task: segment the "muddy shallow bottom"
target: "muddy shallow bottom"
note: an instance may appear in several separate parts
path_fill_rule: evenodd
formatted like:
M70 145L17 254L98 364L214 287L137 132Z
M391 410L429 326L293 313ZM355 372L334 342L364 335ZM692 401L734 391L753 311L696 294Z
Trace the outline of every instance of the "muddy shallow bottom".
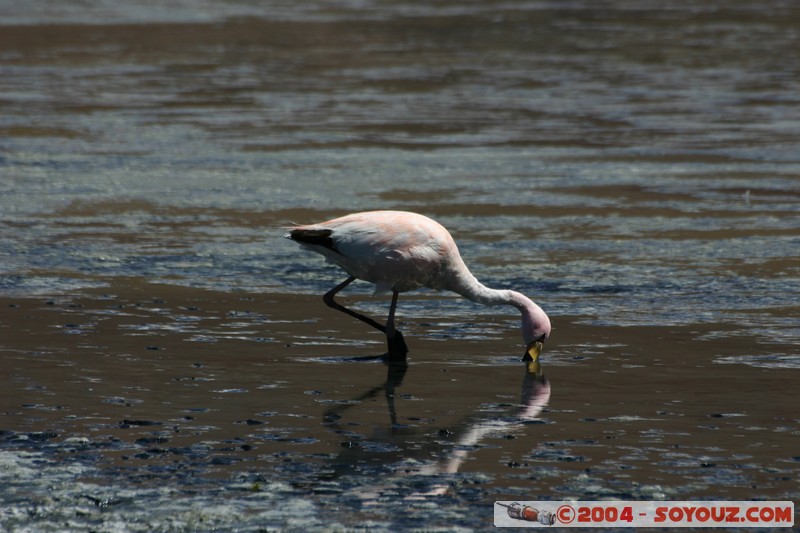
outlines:
M412 527L490 527L493 500L594 499L792 499L798 497L797 411L784 400L797 378L781 361L739 357L748 354L791 352L791 346L764 346L719 324L661 327L590 327L568 316L554 316L555 331L536 374L521 363L517 332L503 322L479 324L436 318L433 295L408 296L407 303L417 316L404 316L403 328L411 351L407 367L360 359L384 352L383 340L309 295L224 293L152 284L128 278L103 289L50 299L3 298L0 302L5 386L0 394L0 461L5 503L0 515L4 529L164 531L219 528L252 530L294 527L364 526L388 530ZM356 293L348 302L355 306L376 304Z

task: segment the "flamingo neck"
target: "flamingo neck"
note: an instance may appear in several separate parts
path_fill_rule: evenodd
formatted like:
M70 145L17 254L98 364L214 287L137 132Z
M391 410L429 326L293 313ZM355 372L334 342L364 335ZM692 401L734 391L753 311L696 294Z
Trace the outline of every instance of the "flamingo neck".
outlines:
M481 304L490 306L501 305L511 305L517 308L522 314L522 330L523 338L526 344L543 336L549 336L551 328L550 320L544 311L539 306L526 296L518 292L510 290L500 290L492 289L482 284L470 273L458 275L449 289L464 297Z

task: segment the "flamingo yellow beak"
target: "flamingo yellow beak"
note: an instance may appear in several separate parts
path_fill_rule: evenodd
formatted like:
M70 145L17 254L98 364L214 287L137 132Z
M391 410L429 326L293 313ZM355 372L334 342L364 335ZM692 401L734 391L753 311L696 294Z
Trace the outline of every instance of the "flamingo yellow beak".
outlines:
M543 348L543 340L535 340L530 343L527 347L526 351L521 361L528 362L538 362L539 357L541 352Z

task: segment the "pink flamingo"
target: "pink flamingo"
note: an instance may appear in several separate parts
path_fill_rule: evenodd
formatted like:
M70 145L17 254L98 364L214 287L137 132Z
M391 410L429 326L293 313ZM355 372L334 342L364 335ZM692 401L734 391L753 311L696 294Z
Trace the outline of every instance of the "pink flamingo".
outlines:
M352 214L317 224L292 227L290 232L286 237L326 257L327 261L341 267L351 276L324 295L323 300L329 307L343 312L383 332L387 338L390 357L405 356L407 349L401 333L395 329L395 314L399 293L422 287L455 292L473 301L486 305L510 305L516 307L522 314L522 335L527 348L523 360L536 361L551 330L550 319L540 307L521 293L509 290L494 290L480 283L471 273L461 258L456 244L447 229L432 219L416 213L397 211L372 211ZM334 296L357 278L376 285L375 294L391 290L393 295L387 321L385 325L342 306L334 300Z

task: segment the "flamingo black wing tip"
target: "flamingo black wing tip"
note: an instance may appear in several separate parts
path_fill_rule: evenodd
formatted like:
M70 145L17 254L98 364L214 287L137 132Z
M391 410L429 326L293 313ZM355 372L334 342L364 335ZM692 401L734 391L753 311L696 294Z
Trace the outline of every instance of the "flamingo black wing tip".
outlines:
M321 246L335 251L335 245L333 237L332 238L333 231L329 229L307 229L299 228L291 231L286 237L296 242L303 244Z

